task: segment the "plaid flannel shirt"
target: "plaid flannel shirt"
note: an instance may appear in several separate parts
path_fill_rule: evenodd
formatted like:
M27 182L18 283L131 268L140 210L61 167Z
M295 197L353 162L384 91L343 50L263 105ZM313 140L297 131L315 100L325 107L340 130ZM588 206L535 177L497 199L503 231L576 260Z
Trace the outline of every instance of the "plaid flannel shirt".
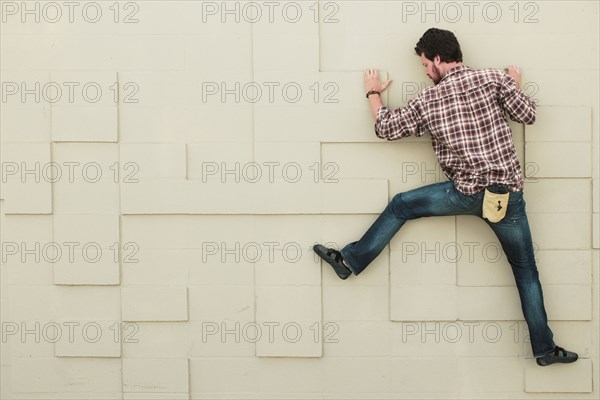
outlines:
M523 189L523 176L512 138L512 134L505 112L514 121L526 124L534 124L536 107L534 101L516 87L514 79L500 70L491 68L476 70L462 64L449 70L437 85L425 89L409 102L406 107L391 110L384 106L378 109L375 126L375 133L380 139L395 140L412 135L421 136L427 131L431 134L432 144L443 173L454 182L457 189L468 195L481 191L484 187L495 184L508 186L511 191L518 191Z

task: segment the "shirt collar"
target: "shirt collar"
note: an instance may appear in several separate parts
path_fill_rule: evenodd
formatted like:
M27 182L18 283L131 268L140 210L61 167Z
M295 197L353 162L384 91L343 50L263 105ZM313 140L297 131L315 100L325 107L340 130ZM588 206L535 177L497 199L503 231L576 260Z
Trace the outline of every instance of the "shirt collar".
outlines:
M466 70L471 70L472 68L466 65L460 65L456 66L447 71L446 75L438 82L440 83L446 79L449 76L458 72Z

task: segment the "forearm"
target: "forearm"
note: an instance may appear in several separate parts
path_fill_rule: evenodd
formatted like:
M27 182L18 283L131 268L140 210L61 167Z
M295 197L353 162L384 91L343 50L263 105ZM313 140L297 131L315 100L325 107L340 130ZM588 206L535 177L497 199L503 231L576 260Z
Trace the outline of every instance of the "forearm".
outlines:
M369 94L370 92L375 91L381 93L386 90L389 84L393 81L389 80L382 84L380 81L378 71L375 69L369 69L365 71L364 78L364 83L365 93ZM377 114L378 111L383 105L380 94L374 93L367 96L370 106L372 117L374 122L376 122Z
M369 96L369 103L371 111L371 114L374 122L376 122L377 115L378 111L383 105L380 95L376 94L373 94Z

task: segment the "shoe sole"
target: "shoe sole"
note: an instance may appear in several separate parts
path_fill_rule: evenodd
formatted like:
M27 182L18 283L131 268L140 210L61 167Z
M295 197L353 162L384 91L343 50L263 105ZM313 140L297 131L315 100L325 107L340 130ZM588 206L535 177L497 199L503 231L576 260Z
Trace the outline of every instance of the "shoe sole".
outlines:
M313 250L321 259L329 264L333 269L336 274L340 279L345 280L353 273L348 269L348 274L346 275L340 275L340 274L336 268L336 266L329 261L328 261L326 257L329 257L326 252L327 251L326 247L325 253L323 254L320 252L322 251L317 248L317 245L313 246ZM348 267L343 266L346 268Z
M559 360L561 359L551 362L542 362L540 363L537 359L536 362L539 366L547 366L558 363L564 364L568 363L572 363L578 360L578 357L574 358L576 359L568 360Z

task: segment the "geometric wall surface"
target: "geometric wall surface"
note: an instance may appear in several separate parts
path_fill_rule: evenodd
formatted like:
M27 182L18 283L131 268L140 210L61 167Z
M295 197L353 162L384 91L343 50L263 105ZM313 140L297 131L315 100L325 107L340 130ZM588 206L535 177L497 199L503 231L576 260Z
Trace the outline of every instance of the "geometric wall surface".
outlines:
M142 1L106 2L1 1L1 166L1 399L401 399L458 398L481 399L598 399L600 262L599 3L590 1L481 2L353 1ZM523 90L538 103L535 125L510 124L526 180L524 192L549 320L557 344L580 354L577 363L540 368L534 361L511 269L492 230L478 217L460 216L424 218L406 223L367 271L343 281L311 251L316 242L339 248L360 238L395 194L446 179L438 166L429 135L390 142L377 138L363 89L363 70L373 67L393 83L383 95L384 105L402 107L430 82L413 47L430 26L454 31L462 46L465 64L474 68L520 66Z

